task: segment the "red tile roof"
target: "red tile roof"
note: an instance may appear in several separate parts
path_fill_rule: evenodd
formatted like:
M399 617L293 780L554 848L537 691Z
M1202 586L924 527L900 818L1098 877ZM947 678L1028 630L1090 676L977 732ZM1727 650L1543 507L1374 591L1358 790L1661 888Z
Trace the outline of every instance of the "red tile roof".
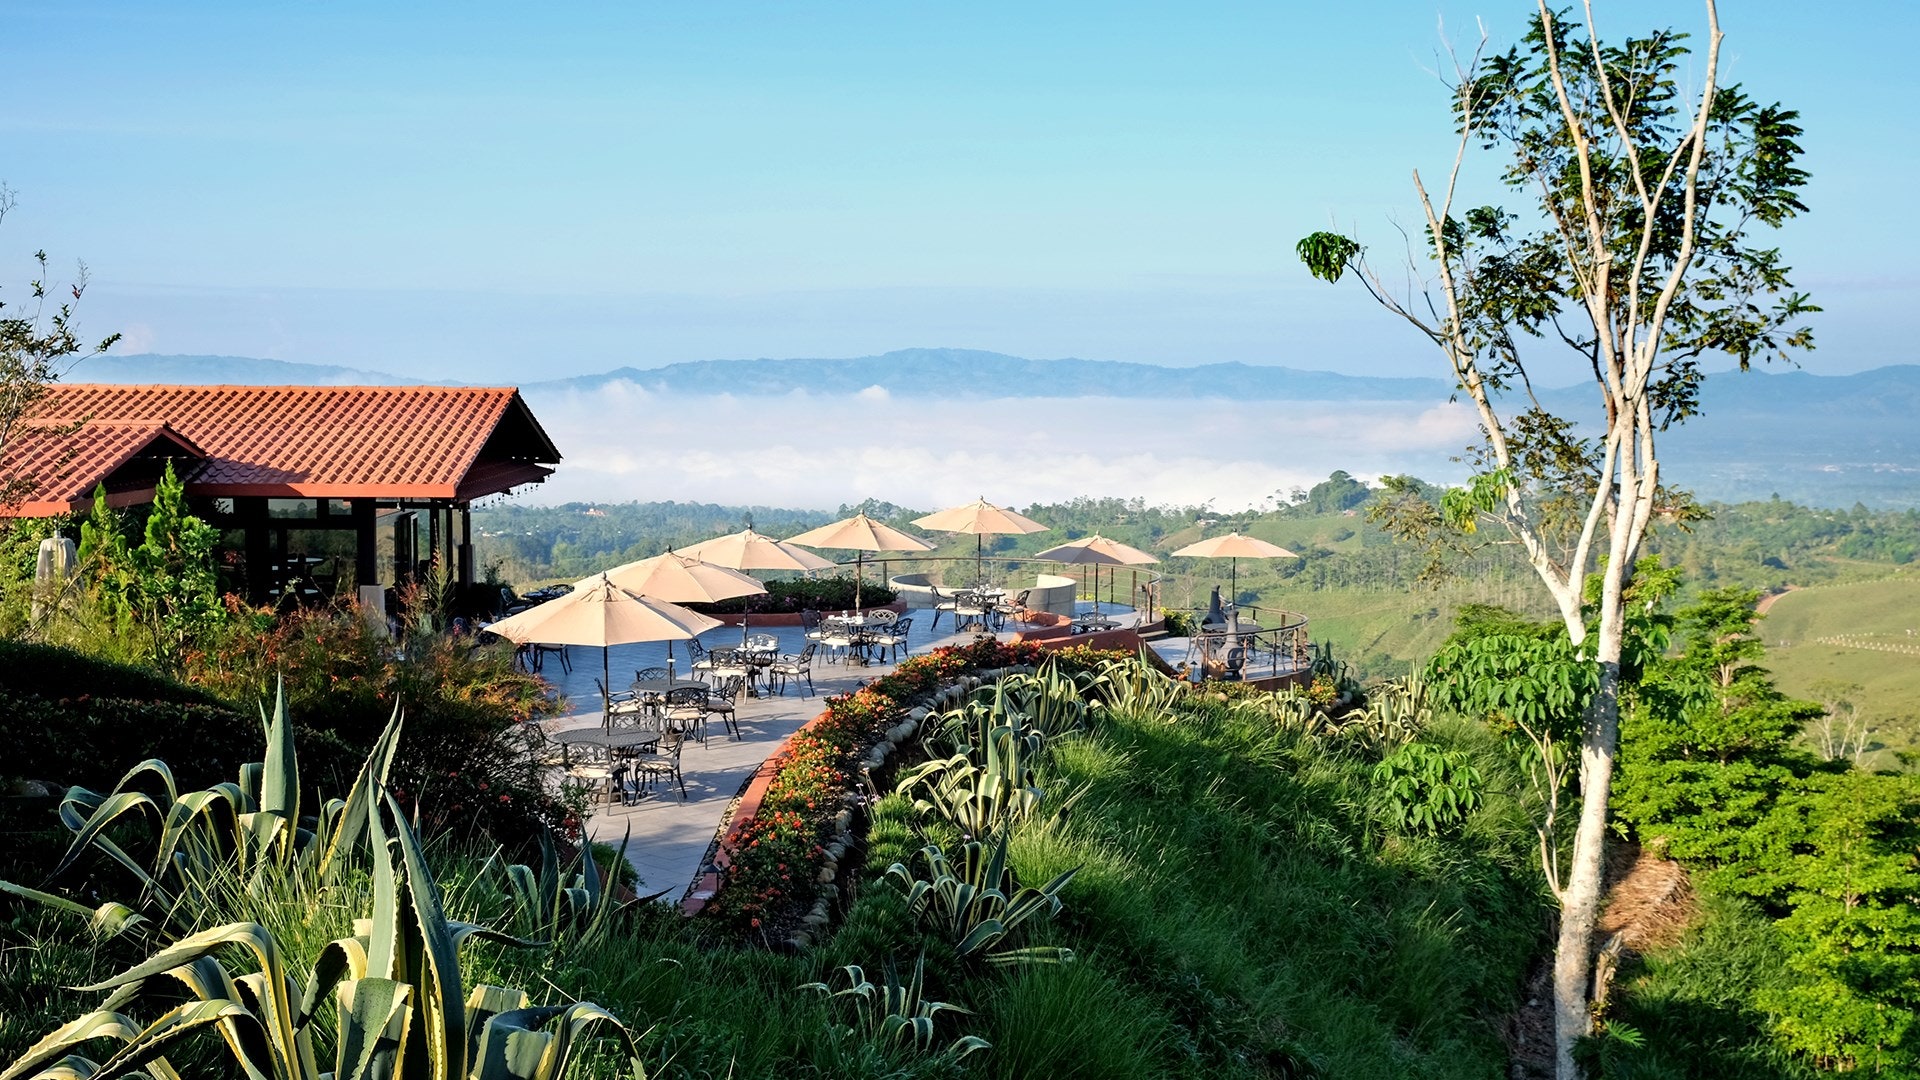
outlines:
M202 451L205 459L187 478L188 493L203 495L389 499L474 498L544 477L560 456L514 388L396 387L164 386L59 384L35 415L36 424L88 421L74 437L91 460L97 433L112 425L165 425ZM27 476L13 446L8 445L0 472ZM67 488L65 477L53 486Z
M17 428L8 441L0 468L0 476L24 479L32 484L21 503L8 509L17 516L38 517L81 511L90 504L95 488L145 451L152 457L200 458L200 450L164 423L151 421L90 421L74 432L37 421L31 427ZM126 490L110 490L109 503L117 507L151 498L153 476L146 476L143 483Z

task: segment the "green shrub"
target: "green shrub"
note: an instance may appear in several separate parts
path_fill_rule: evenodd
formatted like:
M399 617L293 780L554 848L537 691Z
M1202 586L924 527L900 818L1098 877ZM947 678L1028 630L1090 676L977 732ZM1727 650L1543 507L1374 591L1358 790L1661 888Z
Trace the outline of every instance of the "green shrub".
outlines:
M506 846L511 857L531 857L543 828L570 835L578 828L577 814L545 791L539 777L541 732L532 721L557 713L558 703L539 679L514 668L512 646L438 634L413 635L396 642L351 608L296 611L283 616L239 619L186 658L188 680L233 700L255 700L278 684L284 685L289 715L299 728L330 737L307 742L306 773L323 786L345 787L358 765L358 753L337 751L372 743L396 707L404 706L408 723L394 766L396 795L419 809L421 826L431 835L451 830Z
M708 614L794 614L806 610L834 611L852 609L855 605L856 594L855 581L851 576L826 577L767 581L767 593L714 602L685 605ZM868 581L857 591L861 604L869 608L893 604L898 593L883 584Z
M1463 753L1419 742L1406 743L1374 767L1371 778L1380 812L1390 828L1399 833L1432 835L1457 831L1482 801L1483 777Z

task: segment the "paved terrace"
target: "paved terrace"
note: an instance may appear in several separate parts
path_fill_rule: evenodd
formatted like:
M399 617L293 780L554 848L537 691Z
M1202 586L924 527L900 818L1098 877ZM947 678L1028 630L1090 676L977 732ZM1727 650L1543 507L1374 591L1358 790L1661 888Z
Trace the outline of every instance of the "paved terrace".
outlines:
M590 839L618 846L630 832L625 854L640 876L639 893L667 890L666 900L676 901L694 880L728 808L763 762L779 750L789 736L822 710L824 697L847 691L893 670L893 664L875 663L865 667L824 662L817 657L813 665L815 696L803 697L804 685L789 684L784 695L739 699L737 715L741 738L736 742L718 723L709 723L707 743L687 743L680 758L688 796L683 802L677 788L658 787L660 794L632 806L597 804L585 826ZM563 672L556 658L548 657L543 674L568 700L568 714L544 722L549 732L601 724L600 698L594 682L602 674L599 649L576 647L571 650L572 673ZM665 642L612 647L608 659L614 688L624 689L640 668L667 664ZM918 655L940 645L971 643L976 633L955 634L949 616L943 616L939 630L931 629L932 610L916 609L907 613L912 619L908 652ZM803 630L796 627L754 627L751 632L774 634L783 653L798 653L804 646ZM710 649L738 643L739 629L722 627L701 636ZM1134 614L1108 605L1106 610L1124 625L1131 625ZM687 662L685 646L676 644L677 670L684 673ZM996 636L1009 641L1022 627L1011 622Z

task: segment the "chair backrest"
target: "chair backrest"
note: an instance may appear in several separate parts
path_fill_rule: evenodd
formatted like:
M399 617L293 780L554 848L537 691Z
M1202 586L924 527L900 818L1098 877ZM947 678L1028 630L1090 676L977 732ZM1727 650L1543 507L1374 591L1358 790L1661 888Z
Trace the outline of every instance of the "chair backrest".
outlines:
M912 617L906 617L896 620L891 629L891 636L903 640L908 636L912 623Z
M809 641L795 659L795 663L799 665L805 665L809 663L820 643Z
M822 613L816 609L803 609L800 614L800 624L803 630L810 630L818 627L822 621L823 617Z
M936 604L945 600L951 599L950 594L943 594L938 585L929 585L932 597Z
M649 667L636 670L636 681L649 681L668 678L668 670L664 667Z
M690 658L694 661L700 661L708 656L708 649L696 638L687 640L687 645Z
M716 687L708 692L707 701L719 699L730 705L734 703L744 683L744 678L736 675L723 678Z
M871 610L867 616L870 621L879 624L889 624L895 622L899 617L899 613L889 609L881 608Z
M1011 605L1025 609L1032 590L1030 589L1022 589L1011 600Z
M605 705L611 707L611 697L606 687L597 676L593 680L595 686Z

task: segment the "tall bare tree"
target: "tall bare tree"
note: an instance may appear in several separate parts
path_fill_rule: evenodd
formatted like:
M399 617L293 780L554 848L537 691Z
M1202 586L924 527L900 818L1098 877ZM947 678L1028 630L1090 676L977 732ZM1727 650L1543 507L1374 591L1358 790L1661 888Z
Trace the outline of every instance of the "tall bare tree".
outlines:
M1354 238L1322 231L1301 240L1298 252L1313 274L1332 282L1351 272L1378 302L1436 344L1484 431L1472 479L1435 506L1400 491L1387 523L1438 551L1490 535L1520 548L1551 596L1571 638L1598 668L1597 689L1582 718L1579 760L1580 810L1568 866L1546 868L1562 912L1554 974L1557 1074L1575 1077L1574 1045L1591 1030L1592 939L1600 898L1608 797L1618 739L1624 597L1649 524L1659 515L1690 512L1690 499L1663 486L1655 437L1699 410L1703 356L1731 356L1741 368L1813 346L1805 315L1818 309L1792 287L1778 250L1752 242L1757 226L1776 227L1801 211L1797 112L1755 102L1735 85L1719 86L1722 34L1713 0L1706 0L1705 54L1690 91L1680 86L1686 36L1666 29L1611 45L1601 41L1589 0L1579 24L1543 1L1522 45L1490 54L1484 39L1450 86L1460 141L1442 190L1413 175L1426 226L1404 287L1389 285ZM1592 379L1594 411L1576 416L1551 412L1535 390L1557 345ZM1505 156L1500 178L1525 209L1488 205L1456 210L1464 166L1476 148Z
M108 350L121 336L114 333L89 349L81 340L75 322L75 310L88 284L87 267L80 263L71 282L49 285L49 258L43 249L33 255L35 266L23 301L9 301L0 293L0 459L4 459L7 443L19 433L34 429L33 420L53 384L81 360ZM33 496L36 480L0 471L0 506L14 505ZM0 183L0 224L16 205L16 194Z

